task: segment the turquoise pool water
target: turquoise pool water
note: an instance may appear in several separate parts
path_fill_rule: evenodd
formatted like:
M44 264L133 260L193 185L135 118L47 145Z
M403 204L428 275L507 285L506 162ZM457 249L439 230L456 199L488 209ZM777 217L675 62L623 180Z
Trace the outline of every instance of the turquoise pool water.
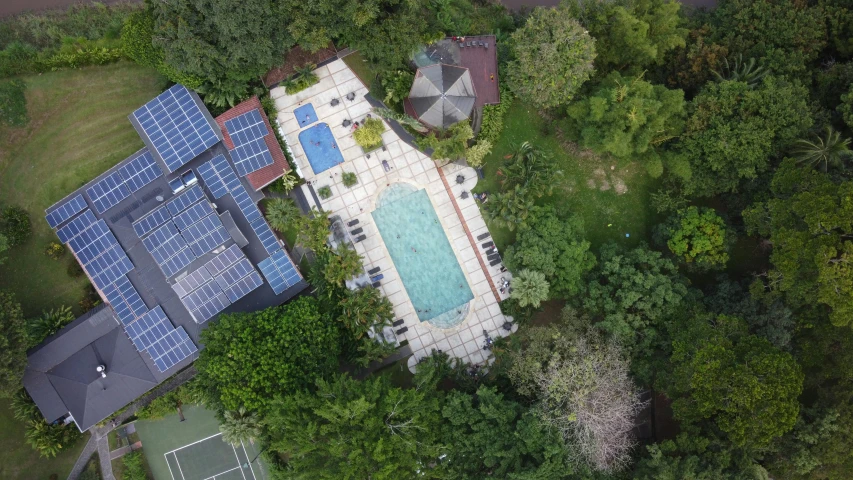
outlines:
M315 174L318 174L344 162L341 152L337 145L329 126L325 123L320 123L300 132L298 137L301 145Z
M473 299L473 295L442 226L425 190L420 190L408 184L399 183L390 186L381 193L377 201L377 206L372 215L399 275L421 321L428 321L439 328L450 328L460 323L468 312L468 303Z

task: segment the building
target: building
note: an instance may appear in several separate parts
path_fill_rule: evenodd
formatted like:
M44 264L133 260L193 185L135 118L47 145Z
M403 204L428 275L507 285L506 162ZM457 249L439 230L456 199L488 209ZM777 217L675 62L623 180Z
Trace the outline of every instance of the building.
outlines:
M23 384L48 422L73 421L83 432L193 362L198 357L199 335L205 324L224 312L253 311L281 304L308 286L256 205L263 196L260 189L290 170L258 98L250 99L214 120L195 93L177 84L128 116L146 146L46 210L46 220L77 259L103 301L103 305L85 314L29 352Z

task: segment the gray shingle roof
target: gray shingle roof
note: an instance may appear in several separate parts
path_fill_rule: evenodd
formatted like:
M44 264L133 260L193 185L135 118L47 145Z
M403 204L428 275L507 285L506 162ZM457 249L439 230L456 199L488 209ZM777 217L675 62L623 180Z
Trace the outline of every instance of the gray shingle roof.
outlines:
M433 127L443 129L470 117L476 98L473 85L469 71L465 68L444 64L436 64L418 69L409 96L409 100L419 120Z

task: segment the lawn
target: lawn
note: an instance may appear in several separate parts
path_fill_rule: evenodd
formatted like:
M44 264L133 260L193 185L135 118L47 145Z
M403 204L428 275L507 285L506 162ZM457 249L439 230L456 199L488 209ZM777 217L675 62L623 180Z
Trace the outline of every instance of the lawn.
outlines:
M0 128L0 204L19 204L30 213L34 233L26 244L10 249L6 264L0 268L0 288L13 291L22 305L26 316L34 316L45 310L65 304L73 307L78 314L79 301L88 282L84 275L74 279L65 272L73 257L68 253L59 261L49 259L43 252L48 243L58 240L44 219L43 210L143 146L142 142L126 117L134 110L160 92L166 83L155 71L126 62L111 65L69 70L24 77L28 87L27 99L30 122L25 128Z
M350 68L368 89L371 89L374 80L376 79L377 73L371 66L367 60L362 56L360 52L356 51L348 55L343 58L344 63Z
M648 240L651 233L651 228L657 220L655 212L649 208L649 194L655 190L657 182L648 175L643 166L635 162L610 160L585 152L577 152L569 142L561 140L562 135L559 129L559 123L544 119L535 108L515 100L504 118L504 129L491 154L485 158L484 170L486 178L480 181L474 191L499 192L499 179L497 172L514 145L524 141L528 141L544 150L558 163L563 173L562 177L555 180L555 189L553 195L539 199L539 204L552 203L558 210L578 214L584 219L587 237L596 251L601 244L612 240L633 246L643 240ZM489 228L499 248L504 248L514 241L515 233L489 223Z
M24 425L13 417L8 400L0 400L0 479L29 479L46 480L54 474L62 480L67 477L88 439L88 433L83 435L75 444L67 447L54 458L47 459L42 457L25 442L24 431Z

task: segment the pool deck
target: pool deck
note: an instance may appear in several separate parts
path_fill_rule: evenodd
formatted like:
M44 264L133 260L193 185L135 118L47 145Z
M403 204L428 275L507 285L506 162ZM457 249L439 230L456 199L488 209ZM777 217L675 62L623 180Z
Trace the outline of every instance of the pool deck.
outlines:
M320 82L294 95L287 95L281 86L272 90L282 131L303 177L313 183L315 189L330 186L333 196L320 202L324 211L339 216L346 222L357 218L367 238L355 245L364 262L365 270L379 266L384 277L380 290L393 304L396 319L402 319L408 330L398 336L398 341L407 340L414 354L409 359L410 368L433 349L439 349L468 363L483 364L489 360L490 352L481 349L485 343L484 330L493 338L503 337L518 329L514 324L510 332L501 327L508 319L501 313L498 302L506 298L498 289L501 278L511 279L509 272L500 272L500 265L489 267L482 244L490 239L477 241L476 237L488 231L479 209L472 196L462 200L461 193L471 191L478 178L474 168L455 164L437 168L434 161L402 140L385 124L386 129L382 136L385 148L369 152L369 159L352 137L352 129L342 126L343 120L362 121L372 108L364 97L369 91L341 59L315 70ZM419 320L370 213L375 209L375 200L381 190L396 182L404 182L426 190L474 295L468 315L461 324L450 329L441 329ZM299 143L298 136L302 128L293 113L294 109L312 103L319 120L330 125L345 162L316 176ZM359 184L351 188L343 186L341 172L356 172ZM461 185L456 183L456 175L463 175L466 179ZM383 159L389 163L390 171L386 173L382 164ZM330 106L333 99L339 99L338 106ZM355 94L354 101L346 98L350 92Z

